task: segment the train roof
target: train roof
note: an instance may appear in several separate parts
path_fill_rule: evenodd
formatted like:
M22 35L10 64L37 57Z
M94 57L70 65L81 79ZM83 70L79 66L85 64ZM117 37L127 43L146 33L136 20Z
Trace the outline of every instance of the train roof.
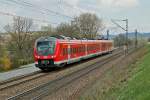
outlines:
M66 42L64 43L77 42L113 42L113 40L76 40L78 39L75 40L67 38L65 40L64 38L60 36L60 37L46 36L45 37L41 37L38 39L36 40L39 41L57 41L62 43Z
M57 39L58 38L47 36L45 37L41 37L36 40L38 41L56 41Z

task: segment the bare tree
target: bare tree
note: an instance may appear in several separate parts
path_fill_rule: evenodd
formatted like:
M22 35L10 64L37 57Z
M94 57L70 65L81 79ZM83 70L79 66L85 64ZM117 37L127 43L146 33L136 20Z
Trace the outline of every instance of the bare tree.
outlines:
M67 36L73 37L77 37L78 35L79 34L75 31L73 26L67 23L61 23L61 24L57 26L56 31L59 35L60 34Z
M26 55L24 54L26 49L29 49L25 47L26 43L29 42L30 42L30 30L32 26L33 22L31 19L24 18L20 17L14 17L12 25L7 25L3 28L10 34L11 38L9 44L11 49L17 53L18 55L18 57L23 57Z
M124 34L120 34L118 35L114 38L114 42L116 47L121 47L121 46L125 45L126 41L126 38Z
M76 26L76 28L80 33L81 34L85 34L83 36L87 38L91 38L91 39L95 38L99 31L101 31L104 27L104 26L101 19L98 18L95 14L85 13L83 14L82 14L78 17L76 17L74 21L72 21L74 26Z
M49 24L48 26L41 26L41 32L40 32L42 36L50 36L54 34L55 34L55 28L53 27Z
M54 30L54 29L50 24L47 26L41 26L41 30L47 32L53 32Z
M120 34L118 35L114 38L114 39L115 46L122 47L120 46L127 45L126 42L126 38L125 34ZM128 48L129 47L135 46L135 40L133 38L129 38L127 40L128 44Z

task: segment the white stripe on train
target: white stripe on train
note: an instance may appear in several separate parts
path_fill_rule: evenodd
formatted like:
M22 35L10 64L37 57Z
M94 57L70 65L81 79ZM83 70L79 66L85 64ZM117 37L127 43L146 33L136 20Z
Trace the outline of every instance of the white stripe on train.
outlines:
M59 66L60 64L65 63L69 64L72 63L79 61L82 59L86 59L94 56L99 55L113 51L111 50L109 51L105 51L92 54L84 56L81 56L76 58L72 58L68 60L66 60L54 62L54 64Z

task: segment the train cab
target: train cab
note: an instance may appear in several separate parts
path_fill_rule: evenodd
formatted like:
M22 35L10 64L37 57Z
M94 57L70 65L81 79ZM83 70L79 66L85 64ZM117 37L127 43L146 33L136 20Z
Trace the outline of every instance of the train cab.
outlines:
M35 44L34 51L35 65L37 67L41 69L47 68L48 67L52 67L54 66L54 62L53 60L55 56L53 55L55 55L56 43L57 39L53 37L42 37L38 39Z

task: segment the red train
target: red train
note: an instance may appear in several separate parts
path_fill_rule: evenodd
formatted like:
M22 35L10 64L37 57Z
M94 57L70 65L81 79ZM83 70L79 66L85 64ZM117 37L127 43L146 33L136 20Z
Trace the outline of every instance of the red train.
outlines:
M53 67L57 67L62 66L66 64L68 64L79 61L83 59L85 59L96 56L97 55L102 55L100 54L111 52L113 49L113 41L109 40L70 40L60 39L53 37L42 37L38 39L37 40L35 44L34 49L35 66L41 69L42 70L49 69Z

